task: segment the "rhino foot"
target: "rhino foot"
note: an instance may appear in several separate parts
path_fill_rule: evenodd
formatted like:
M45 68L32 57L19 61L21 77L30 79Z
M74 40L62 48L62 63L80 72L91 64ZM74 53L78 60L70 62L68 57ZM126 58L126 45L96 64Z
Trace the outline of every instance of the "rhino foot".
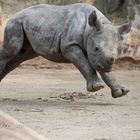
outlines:
M104 88L104 86L102 82L100 81L95 81L97 82L93 81L91 81L87 83L87 91L92 92L94 92L99 90L103 88Z
M114 90L112 90L112 96L113 98L117 98L122 96L127 95L127 94L129 91L129 89L125 87L119 87L118 89Z

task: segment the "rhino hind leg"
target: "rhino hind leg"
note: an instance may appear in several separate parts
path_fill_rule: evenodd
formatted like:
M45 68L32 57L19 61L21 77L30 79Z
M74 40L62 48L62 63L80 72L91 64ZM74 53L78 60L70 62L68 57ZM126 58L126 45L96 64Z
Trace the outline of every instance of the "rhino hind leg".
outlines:
M2 72L6 66L8 62L12 60L18 53L21 49L23 45L23 40L24 38L22 26L18 23L11 21L9 21L6 26L5 28L4 35L4 39L3 44L1 49L0 47L0 73L2 73Z
M38 56L32 49L33 48L31 48L27 50L23 48L24 49L20 49L22 50L10 61L9 61L0 75L0 81L10 72L16 68L23 62L30 59L34 58Z
M19 52L9 61L8 62L3 70L0 75L0 81L10 72L16 68L23 62L30 59L34 58L38 56L34 51L31 46L30 43L27 38L25 34L24 33L24 38L23 45Z

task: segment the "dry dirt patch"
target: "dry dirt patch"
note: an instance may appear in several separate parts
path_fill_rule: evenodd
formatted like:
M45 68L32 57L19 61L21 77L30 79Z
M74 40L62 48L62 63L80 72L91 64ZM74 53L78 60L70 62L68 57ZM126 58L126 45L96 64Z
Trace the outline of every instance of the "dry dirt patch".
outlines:
M112 99L109 88L105 87L105 89L95 93L88 93L85 89L85 81L81 75L76 69L72 69L68 67L60 69L43 69L27 67L17 69L8 75L2 82L0 88L0 105L1 109L8 113L17 119L24 124L30 127L34 130L44 135L52 140L103 140L140 140L140 71L136 70L114 71L114 73L119 81L123 83L129 87L131 91L127 96L117 99Z

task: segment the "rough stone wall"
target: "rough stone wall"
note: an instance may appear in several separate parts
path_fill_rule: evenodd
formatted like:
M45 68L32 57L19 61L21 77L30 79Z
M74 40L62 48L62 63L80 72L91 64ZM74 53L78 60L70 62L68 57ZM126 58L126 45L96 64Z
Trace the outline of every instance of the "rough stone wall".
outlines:
M120 56L129 56L133 57L137 59L140 58L140 31L138 29L134 28L132 28L130 32L130 33L124 35L123 38L123 42L121 47Z
M122 37L122 44L120 49L119 47L119 54L121 57L128 56L129 56L135 59L140 59L140 16L138 15L136 15L134 21L132 23L132 27L129 33L128 34L124 34Z

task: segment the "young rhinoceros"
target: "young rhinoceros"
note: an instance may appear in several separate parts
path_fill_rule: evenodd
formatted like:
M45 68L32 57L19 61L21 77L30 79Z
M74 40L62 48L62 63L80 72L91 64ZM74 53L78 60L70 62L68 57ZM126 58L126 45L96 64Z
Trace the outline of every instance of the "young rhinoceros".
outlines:
M5 32L3 46L0 50L0 80L2 80L11 70L15 69L18 65L24 61L40 56L56 62L69 63L73 63L80 71L86 80L87 82L87 91L93 92L98 90L104 87L101 81L97 76L96 71L98 71L105 82L111 89L113 98L122 96L126 94L129 90L126 88L119 85L113 76L111 72L111 68L115 60L116 52L119 45L120 38L120 34L130 28L130 24L125 24L121 26L114 27L108 19L97 9L93 6L88 4L79 4L81 3L64 6L56 6L44 4L39 5L27 8L18 13L13 17L9 20L5 28Z

